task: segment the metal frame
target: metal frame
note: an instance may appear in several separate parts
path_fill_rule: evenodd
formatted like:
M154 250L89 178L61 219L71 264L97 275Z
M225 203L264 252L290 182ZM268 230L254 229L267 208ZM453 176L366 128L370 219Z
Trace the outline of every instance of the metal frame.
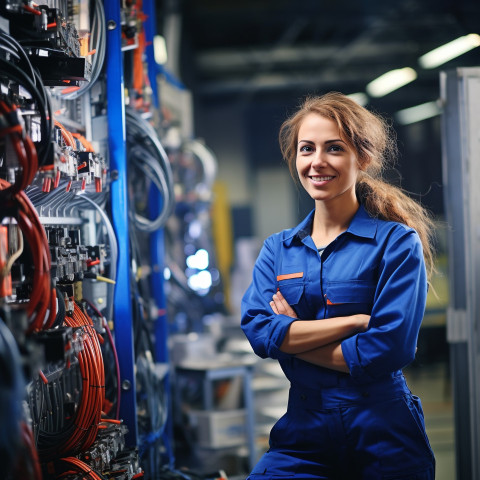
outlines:
M197 378L202 382L202 400L204 411L214 411L213 386L213 381L241 377L243 382L243 395L244 407L246 414L246 439L249 452L249 466L251 471L257 462L257 457L255 439L255 426L252 383L253 364L248 364L232 366L223 365L218 361L213 363L210 367L200 365L178 365L175 371L177 376L185 375ZM176 401L179 406L182 402L180 392L176 391L177 396Z
M116 234L119 247L116 284L114 298L114 308L115 342L117 350L121 352L119 358L122 392L120 402L120 416L129 429L126 439L127 446L136 446L138 442L138 433L136 411L136 392L134 368L134 358L130 277L130 250L128 230L128 205L126 169L126 131L123 68L123 63L121 47L121 29L120 2L116 0L105 0L104 4L107 27L106 78L108 131L110 170L112 179L111 186L112 223Z
M450 344L455 420L457 479L480 480L480 384L480 303L477 295L480 290L480 192L478 186L480 175L480 68L461 68L441 73L441 93L444 109L442 120L442 150L444 198L448 228L450 306L447 313L447 337Z

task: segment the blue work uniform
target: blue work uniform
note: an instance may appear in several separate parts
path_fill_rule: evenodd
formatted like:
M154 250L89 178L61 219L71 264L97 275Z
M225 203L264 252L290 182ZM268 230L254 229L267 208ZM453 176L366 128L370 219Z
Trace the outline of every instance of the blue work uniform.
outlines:
M270 434L270 447L253 470L249 478L255 480L275 478L373 480L377 479L434 480L435 461L425 430L421 401L408 390L401 369L414 359L418 335L425 308L427 289L426 273L421 243L415 230L399 223L372 218L361 205L348 228L319 253L311 237L314 210L297 227L270 236L265 242L254 267L253 280L242 300L242 328L257 355L277 359L291 384L287 412L274 426ZM368 330L342 340L341 347L350 374L314 365L281 351L280 347L294 318L273 313L269 303L278 289L302 320L341 317L356 314L371 315Z

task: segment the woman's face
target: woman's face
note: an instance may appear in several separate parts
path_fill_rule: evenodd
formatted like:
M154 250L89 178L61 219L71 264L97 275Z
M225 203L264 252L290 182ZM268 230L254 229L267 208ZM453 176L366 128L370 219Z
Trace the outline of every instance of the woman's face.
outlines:
M299 128L297 144L296 166L300 182L310 196L317 202L356 202L355 185L359 170L356 153L341 139L338 127L334 121L311 112L305 118Z

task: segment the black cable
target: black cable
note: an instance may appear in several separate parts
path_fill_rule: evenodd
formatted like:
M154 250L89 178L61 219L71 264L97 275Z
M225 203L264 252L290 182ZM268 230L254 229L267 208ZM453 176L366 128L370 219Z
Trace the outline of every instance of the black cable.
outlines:
M24 64L30 72L31 76L36 83L35 73L34 69L30 61L29 57L23 48L17 40L13 37L9 35L4 32L0 31L0 42L2 41L13 49L16 55L19 60L23 60ZM0 48L2 47L0 43Z
M6 74L6 77L24 87L36 102L41 120L41 142L36 144L40 165L44 164L48 158L51 149L52 127L53 123L51 121L52 117L51 106L47 96L42 86L40 90L37 87L24 71L19 68L14 64L0 58L0 71L2 76ZM39 78L38 74L34 71L34 77Z
M62 326L65 319L66 313L66 308L63 293L58 287L56 287L57 299L57 314L53 325L52 328L54 328Z
M47 119L50 119L50 124L52 117L51 106L46 91L43 87L42 80L38 72L31 63L28 55L25 51L20 43L13 37L3 32L0 32L0 48L7 48L2 43L6 44L15 50L13 52L9 49L6 50L13 54L21 61L20 65L20 71L29 71L31 79L32 79L35 86L43 96L44 102L47 107Z

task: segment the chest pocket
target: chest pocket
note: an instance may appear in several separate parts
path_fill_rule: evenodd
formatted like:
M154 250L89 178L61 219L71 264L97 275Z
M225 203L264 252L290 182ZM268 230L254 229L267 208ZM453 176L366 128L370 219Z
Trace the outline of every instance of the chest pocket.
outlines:
M353 281L347 282L337 282L327 284L325 296L329 317L350 315L359 313L370 314L373 306L375 291L375 285L368 282Z
M304 292L304 284L301 278L296 279L282 280L277 283L277 287L280 291L286 300L291 306L298 305L302 296Z

